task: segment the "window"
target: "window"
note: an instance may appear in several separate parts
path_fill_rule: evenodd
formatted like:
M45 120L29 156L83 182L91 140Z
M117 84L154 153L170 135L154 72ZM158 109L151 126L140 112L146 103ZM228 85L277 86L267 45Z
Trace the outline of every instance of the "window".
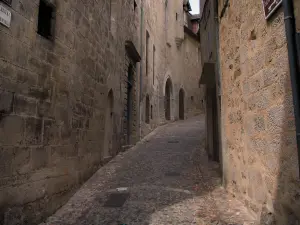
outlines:
M146 76L148 76L148 72L149 68L147 67L149 67L148 63L149 59L149 42L150 36L147 30L146 33Z
M154 85L155 77L155 57L156 49L154 45L153 46L153 83Z
M176 13L176 22L178 19L178 13Z
M134 11L136 11L137 5L136 1L134 0Z
M11 6L12 2L12 0L0 0L1 1L5 3L10 6Z
M38 34L48 39L52 39L53 38L53 34L54 28L53 30L54 22L54 16L55 8L53 4L51 4L46 0L40 0L39 8L38 23Z

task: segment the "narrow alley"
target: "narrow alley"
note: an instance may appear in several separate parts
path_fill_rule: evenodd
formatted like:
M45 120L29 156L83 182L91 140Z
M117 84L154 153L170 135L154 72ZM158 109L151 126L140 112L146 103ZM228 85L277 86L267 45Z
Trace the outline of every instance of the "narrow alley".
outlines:
M248 225L300 225L300 4L299 0L50 0L0 0L0 225Z
M96 172L94 176L70 199L68 203L59 210L42 225L114 225L118 224L139 225L165 225L170 224L174 225L197 224L248 224L251 219L246 210L241 204L225 193L224 189L220 187L221 181L218 165L208 161L203 147L204 139L204 116L193 118L185 121L172 123L161 127L150 134L134 147L120 155Z

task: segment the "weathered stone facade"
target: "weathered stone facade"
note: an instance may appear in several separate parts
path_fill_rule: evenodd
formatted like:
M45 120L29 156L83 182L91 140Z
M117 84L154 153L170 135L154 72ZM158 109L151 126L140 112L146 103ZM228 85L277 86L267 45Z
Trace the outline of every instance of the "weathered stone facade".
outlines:
M300 194L299 169L296 145L296 139L290 76L283 12L281 7L269 20L265 20L261 1L229 1L229 4L223 4L228 1L219 1L220 32L220 58L222 97L222 122L224 126L222 133L223 145L223 168L225 185L228 190L243 201L258 217L262 224L272 224L265 221L271 221L273 214L278 224L297 224L296 219L300 214L299 198Z
M108 158L117 154L122 145L135 143L139 139L138 130L139 111L137 106L139 90L138 62L139 36L140 0L126 0L118 2L107 0L61 0L51 1L55 6L55 20L53 40L49 40L37 34L39 1L13 0L11 7L0 3L12 12L12 19L10 29L0 25L0 224L10 225L17 224L35 224L61 206L75 189L94 173ZM128 103L128 89L127 80L130 73L132 78L130 111L127 115ZM128 115L131 119L127 125Z
M209 158L215 161L219 162L221 157L220 150L220 145L219 141L220 137L219 127L220 121L220 97L218 85L219 83L218 52L217 39L218 34L217 31L218 26L216 18L217 17L216 4L216 0L201 0L200 3L201 18L200 23L200 34L202 66L200 84L205 86L206 96L205 100L206 110L205 109L206 117L206 148Z
M142 100L140 108L141 114L141 132L142 136L148 133L157 126L166 122L189 117L203 112L203 105L202 101L204 96L203 90L199 89L199 74L201 70L201 59L199 37L193 33L186 32L184 27L185 19L189 19L183 5L183 1L144 0L144 14L142 37L143 43L142 86ZM171 85L167 89L166 85Z

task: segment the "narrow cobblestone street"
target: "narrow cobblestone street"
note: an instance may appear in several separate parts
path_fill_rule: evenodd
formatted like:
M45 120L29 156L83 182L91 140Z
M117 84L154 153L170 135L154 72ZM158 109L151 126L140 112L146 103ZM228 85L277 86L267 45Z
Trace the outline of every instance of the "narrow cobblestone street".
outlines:
M212 221L208 224L243 224L251 219L239 202L231 199L220 186L220 178L218 165L208 161L204 149L204 118L197 117L186 121L172 123L159 128L148 136L135 147L117 157L97 172L58 212L47 220L47 225L63 225L67 224L86 225L113 225L122 224L135 225L149 224L153 225L176 224L206 224L202 221ZM216 221L225 221L221 223Z

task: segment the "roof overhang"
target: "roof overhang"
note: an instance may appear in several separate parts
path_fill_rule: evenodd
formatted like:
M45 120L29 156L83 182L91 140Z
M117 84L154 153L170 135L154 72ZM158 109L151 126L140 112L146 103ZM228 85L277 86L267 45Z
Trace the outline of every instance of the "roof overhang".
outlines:
M190 29L186 26L184 26L184 32L189 35L197 41L200 42L200 36L196 34Z
M141 57L132 41L127 40L125 43L125 48L127 53L129 57L133 59L135 62L139 62L141 61Z
M215 85L215 63L209 62L205 63L204 63L201 76L200 83L200 84L204 84L210 87Z

